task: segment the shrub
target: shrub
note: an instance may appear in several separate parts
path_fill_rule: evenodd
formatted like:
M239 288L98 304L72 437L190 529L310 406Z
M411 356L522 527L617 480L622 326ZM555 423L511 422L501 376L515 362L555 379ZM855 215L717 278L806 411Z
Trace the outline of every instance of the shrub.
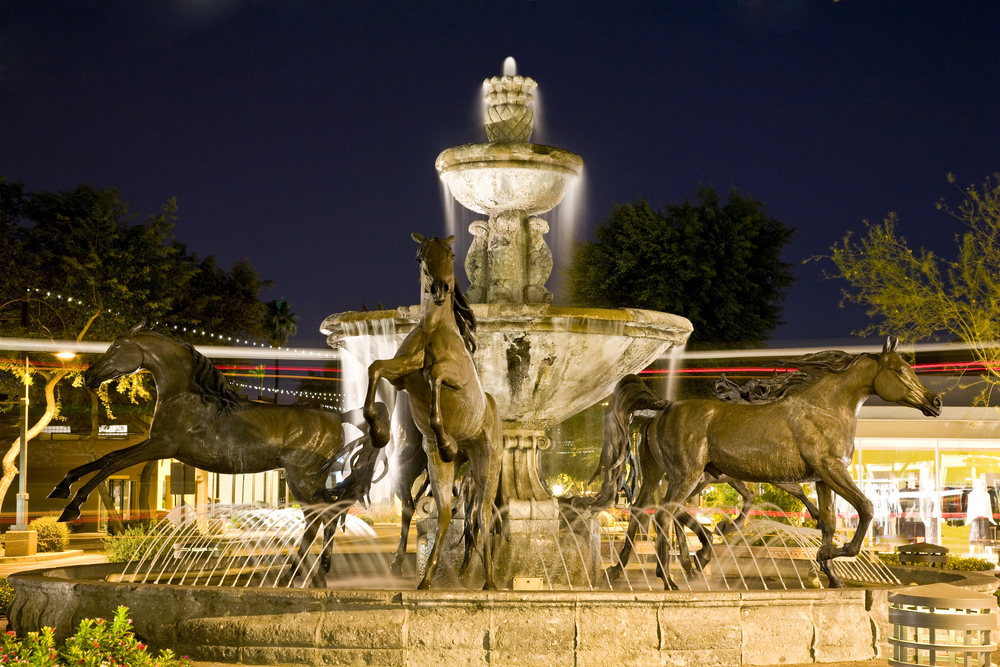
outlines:
M996 568L996 564L989 560L973 557L951 556L943 569L957 571L988 571ZM899 555L895 552L880 552L878 555L879 559L886 565L900 565ZM928 563L915 563L914 566L928 566Z
M15 590L6 577L0 578L0 614L6 615L9 608L15 597Z
M121 534L105 537L103 542L106 562L113 563L124 563L138 557L144 557L148 553L150 557L161 556L172 548L173 539L167 536L151 537L146 527L141 525L127 527Z
M41 517L30 522L28 528L37 532L37 551L41 553L66 551L69 547L69 527L64 523L58 522L55 517Z
M889 565L901 565L899 558L898 553L892 552L878 552L878 557L884 564Z
M27 665L33 667L79 666L90 667L164 667L171 666L188 667L192 662L185 656L178 659L168 650L161 651L157 657L147 653L147 647L135 638L126 607L119 607L112 622L108 623L103 619L84 619L75 634L57 651L52 629L46 627L39 633L28 633L27 637L17 639L12 631L0 637L4 663Z
M996 564L989 560L972 557L950 557L945 569L959 571L988 571L996 568Z

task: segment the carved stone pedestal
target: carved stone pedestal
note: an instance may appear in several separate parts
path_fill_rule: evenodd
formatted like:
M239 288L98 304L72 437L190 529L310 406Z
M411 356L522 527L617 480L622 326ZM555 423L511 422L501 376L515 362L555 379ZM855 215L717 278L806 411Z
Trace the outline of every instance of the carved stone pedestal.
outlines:
M587 589L598 586L602 570L600 560L600 524L595 516L561 512L557 499L551 498L546 500L510 500L507 507L507 519L509 523L509 540L497 535L494 552L497 568L497 581L499 586L512 589L514 577L538 577L543 579L542 589Z
M536 577L543 579L542 589L586 589L599 586L602 572L600 557L600 526L597 517L561 510L557 499L552 498L540 501L511 499L505 509L506 537L500 533L495 534L493 551L496 583L500 588L512 589L515 578ZM480 555L475 555L464 580L459 575L464 553L464 518L459 510L452 519L435 577L431 582L432 588L482 588L483 581ZM417 579L422 578L434 541L438 519L432 502L422 504L421 510L428 514L417 522L418 537L416 551Z

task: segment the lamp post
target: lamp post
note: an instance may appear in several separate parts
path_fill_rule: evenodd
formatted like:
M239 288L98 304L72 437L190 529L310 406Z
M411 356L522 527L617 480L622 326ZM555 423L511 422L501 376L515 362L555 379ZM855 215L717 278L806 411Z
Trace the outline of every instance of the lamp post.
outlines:
M29 358L25 353L25 376L23 392L23 406L20 442L21 440L19 463L19 491L16 497L16 525L11 529L23 531L28 529L27 513L28 509L28 495L26 487L27 452L27 440L29 413L29 393L30 373Z
M19 491L16 497L16 524L10 529L23 531L28 529L28 504L29 496L26 485L29 409L30 365L29 356L25 353L25 377L23 391L23 409L21 423L21 434L20 438L21 444L19 456ZM76 356L71 352L60 352L55 355L65 361Z

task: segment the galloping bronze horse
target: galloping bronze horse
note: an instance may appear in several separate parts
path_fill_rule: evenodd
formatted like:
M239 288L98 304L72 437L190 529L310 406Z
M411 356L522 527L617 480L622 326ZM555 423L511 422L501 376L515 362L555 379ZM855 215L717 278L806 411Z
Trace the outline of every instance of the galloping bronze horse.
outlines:
M342 455L343 433L340 414L312 408L254 403L239 396L231 389L222 373L189 344L178 342L162 334L144 329L142 322L114 341L104 356L89 367L84 376L85 386L95 388L105 382L145 369L151 373L157 390L155 409L147 440L71 470L48 496L52 498L69 498L72 484L93 471L97 473L83 485L61 513L59 522L79 518L81 505L98 484L117 471L147 461L171 458L210 472L229 474L254 473L284 468L288 490L303 507L312 503L314 496L322 494L330 461ZM321 567L311 568L311 584L316 587L324 587L332 533L339 514L357 499L340 497L345 501L324 523L327 532ZM304 512L308 520L298 551L301 569L325 512Z
M653 410L656 414L642 430L636 451L644 482L633 506L648 507L660 480L666 477L669 486L653 517L657 525L657 553L665 589L677 589L669 575L666 530L673 521L691 528L703 545L695 556L702 566L711 556L711 541L705 530L680 506L706 473L752 482L787 483L816 482L822 543L815 558L833 588L844 585L831 569L832 558L857 555L874 508L852 479L847 467L853 457L858 408L868 397L876 395L886 401L917 408L929 417L941 414L941 399L922 384L896 351L897 339L889 337L880 354L851 355L837 351L820 352L787 361L799 368L783 387L771 387L771 402L752 404L703 399L670 402L652 395L638 376L626 376L615 388L605 425L604 480L599 500L617 493L629 447L628 424L635 410ZM847 500L859 513L859 523L850 543L838 548L832 542L836 521L833 493ZM633 538L639 522L633 512L628 532ZM608 570L611 579L621 574L621 563Z
M427 469L438 514L437 534L419 588L428 589L435 573L446 532L452 516L452 488L455 478L455 459L460 453L468 459L472 485L466 520L472 523L472 533L481 551L486 589L495 588L492 554L492 536L496 519L495 499L498 486L503 445L501 423L494 399L483 391L472 357L475 347L475 317L456 282L453 269L454 252L451 247L455 237L426 239L418 234L412 234L419 245L417 259L421 267L421 300L418 326L406 337L393 359L375 361L369 367L369 382L364 414L375 446L383 446L389 441L389 425L374 408L378 382L384 378L408 394L413 420L422 435L422 444L428 460Z

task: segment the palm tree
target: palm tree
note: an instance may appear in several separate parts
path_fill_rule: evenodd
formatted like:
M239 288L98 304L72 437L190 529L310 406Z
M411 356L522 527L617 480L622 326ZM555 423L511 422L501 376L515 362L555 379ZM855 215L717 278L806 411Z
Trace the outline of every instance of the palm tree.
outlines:
M271 300L266 306L266 312L262 324L262 329L272 347L284 347L289 337L298 333L296 324L297 314L291 311L291 304L283 299ZM278 403L279 361L276 357L275 376L275 403Z

